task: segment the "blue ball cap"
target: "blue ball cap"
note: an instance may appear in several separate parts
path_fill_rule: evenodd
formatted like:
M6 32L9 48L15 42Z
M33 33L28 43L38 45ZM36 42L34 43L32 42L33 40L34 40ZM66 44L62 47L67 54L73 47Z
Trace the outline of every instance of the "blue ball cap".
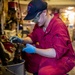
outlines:
M30 20L34 18L37 14L37 13L46 9L47 9L47 3L41 0L32 0L28 5L27 11L27 15L25 16L24 20Z

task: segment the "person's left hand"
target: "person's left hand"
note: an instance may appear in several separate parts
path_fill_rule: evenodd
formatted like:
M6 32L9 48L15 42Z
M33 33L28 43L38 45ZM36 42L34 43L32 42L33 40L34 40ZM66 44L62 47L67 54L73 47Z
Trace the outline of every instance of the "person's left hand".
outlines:
M26 44L26 45L25 49L24 47L22 51L24 52L31 53L36 53L36 47L34 47L34 46L30 44Z
M9 37L11 38L9 39L11 43L23 43L23 40L17 36L11 36L13 37Z

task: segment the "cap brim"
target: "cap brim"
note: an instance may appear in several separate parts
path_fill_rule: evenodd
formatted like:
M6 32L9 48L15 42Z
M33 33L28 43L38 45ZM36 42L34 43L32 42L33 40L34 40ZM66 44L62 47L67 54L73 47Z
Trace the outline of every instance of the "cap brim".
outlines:
M38 12L34 14L27 14L24 19L25 20L30 20L34 18L37 14Z

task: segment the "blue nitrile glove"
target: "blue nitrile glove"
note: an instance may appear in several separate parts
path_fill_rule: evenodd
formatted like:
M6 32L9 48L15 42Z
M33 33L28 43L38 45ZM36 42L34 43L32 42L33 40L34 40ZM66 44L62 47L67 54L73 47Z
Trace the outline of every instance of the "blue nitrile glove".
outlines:
M9 39L11 43L23 43L23 40L17 37L18 36L14 36Z
M35 49L36 51L36 47L34 47L34 46L30 44L26 44L26 45L25 49L24 47L22 51L24 52L31 53L36 53Z

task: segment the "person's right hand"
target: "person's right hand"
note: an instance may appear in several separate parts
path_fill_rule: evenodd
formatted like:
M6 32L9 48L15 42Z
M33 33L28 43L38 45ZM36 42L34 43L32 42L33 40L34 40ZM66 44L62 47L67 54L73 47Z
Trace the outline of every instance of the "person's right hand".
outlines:
M9 39L11 43L23 43L23 40L16 36L14 36Z

